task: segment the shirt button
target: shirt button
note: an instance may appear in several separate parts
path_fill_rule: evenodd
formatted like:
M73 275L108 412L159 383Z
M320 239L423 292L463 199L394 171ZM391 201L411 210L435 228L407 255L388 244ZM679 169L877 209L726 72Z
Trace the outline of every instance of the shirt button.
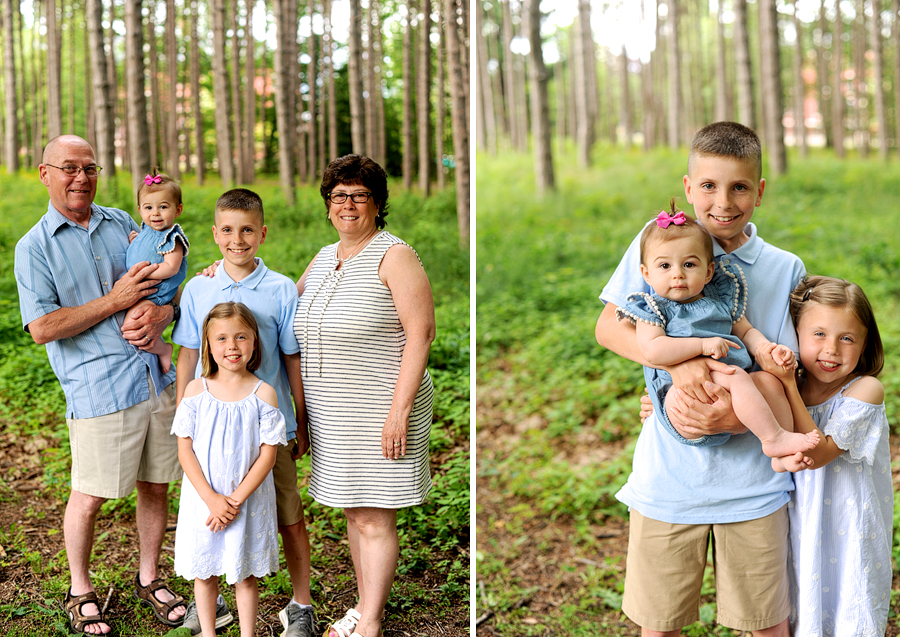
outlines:
M100 258L102 257L98 256L97 255L96 260L100 261L102 259Z
M103 284L103 285L108 287L108 281L104 281Z
M731 262L727 259L723 259L722 262L725 265L729 265L730 263Z

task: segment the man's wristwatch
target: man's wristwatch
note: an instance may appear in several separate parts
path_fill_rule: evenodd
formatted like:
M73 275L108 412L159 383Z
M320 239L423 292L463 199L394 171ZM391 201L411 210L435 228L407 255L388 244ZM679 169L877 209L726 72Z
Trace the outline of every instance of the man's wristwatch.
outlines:
M181 314L181 310L179 305L173 301L168 304L173 307L173 319L172 324L176 323L180 318Z

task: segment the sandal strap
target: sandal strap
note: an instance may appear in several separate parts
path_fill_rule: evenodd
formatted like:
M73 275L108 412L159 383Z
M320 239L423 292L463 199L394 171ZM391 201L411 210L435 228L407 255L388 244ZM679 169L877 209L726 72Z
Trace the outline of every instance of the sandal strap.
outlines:
M329 631L326 631L326 635L332 630L340 637L349 637L353 634L356 627L361 616L355 609L350 608L343 618L335 622L329 627Z
M158 578L154 580L146 586L141 586L139 576L135 577L135 581L139 596L149 602L157 609L164 612L167 618L171 611L179 606L186 605L183 597L177 594L167 586L165 580ZM160 590L165 590L174 597L167 602L160 601L154 593Z
M72 629L78 632L83 632L83 628L90 625L100 623L109 623L103 618L100 606L99 601L94 591L89 592L78 596L72 596L68 591L65 601L65 608L68 615ZM86 615L81 611L84 604L92 603L96 605L98 609L98 614Z

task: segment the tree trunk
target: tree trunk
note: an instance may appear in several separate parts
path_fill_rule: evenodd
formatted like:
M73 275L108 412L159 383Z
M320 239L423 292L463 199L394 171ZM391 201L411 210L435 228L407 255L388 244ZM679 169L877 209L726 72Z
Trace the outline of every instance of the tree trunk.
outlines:
M437 29L440 39L436 47L436 98L435 109L436 113L435 120L435 146L437 185L440 190L445 189L445 175L443 162L444 156L444 138L443 134L446 115L446 99L445 68L444 61L445 57L446 23L444 16L444 2L439 0L436 4L437 16Z
M430 41L431 25L431 7L430 0L421 0L420 10L422 15L418 50L419 54L416 72L417 82L417 119L419 174L419 189L425 198L430 196L431 182L431 130L430 126L431 82L431 45ZM483 42L483 37L478 39Z
M103 40L102 11L102 0L86 0L86 18L91 55L90 59L95 109L95 148L99 165L106 167L115 165L114 127L113 101L110 92L109 77ZM102 181L105 190L112 181L107 179Z
M382 70L382 66L384 62L383 27L383 22L379 14L379 27L375 31L375 47L378 57L378 63L375 67L375 84L378 88L377 98L375 101L377 125L376 130L377 148L374 152L376 157L376 161L382 165L387 163L386 131L385 108L385 101L383 97L382 87L383 81Z
M233 159L229 104L229 83L226 63L225 0L211 0L213 43L214 43L212 60L213 82L215 94L220 97L216 100L215 119L217 156L219 165L219 172L223 185L227 189L233 187L235 179Z
M191 99L191 109L194 121L195 147L197 157L196 166L197 183L201 186L204 184L206 171L205 154L205 147L203 137L204 132L202 114L200 104L200 66L199 57L200 45L198 27L199 0L190 0L191 12L191 40L192 44L190 55Z
M137 190L145 175L149 172L151 157L147 152L150 142L147 122L148 116L145 94L145 71L143 54L142 0L125 0L125 13L127 114L130 142L129 150L132 175L132 190L136 197Z
M668 123L668 142L670 147L674 149L678 148L682 141L681 131L683 127L683 118L681 96L681 85L679 39L678 35L679 19L679 5L681 0L670 0L669 12L667 19L669 29L668 40L668 76L669 98Z
M869 112L868 108L869 98L866 77L866 29L865 0L859 0L856 6L857 18L852 24L852 43L854 74L853 82L855 113L854 121L855 125L854 140L861 158L867 158L870 145L869 120Z
M348 69L350 104L352 151L357 154L365 155L369 149L365 148L365 113L363 99L362 64L362 35L361 31L362 19L360 0L349 0L350 6L350 20L348 41L349 52Z
M463 37L460 32L462 28L459 23L460 8L459 4L466 0L443 0L445 4L445 18L448 24L445 32L451 99L451 117L453 129L453 138L456 185L458 223L461 246L468 246L470 223L470 180L468 112L466 107L468 86L464 81L462 70L463 46Z
M843 67L842 55L843 51L842 39L843 31L843 20L840 9L839 1L835 6L836 14L832 50L832 57L834 61L832 95L833 117L832 121L833 127L834 146L837 156L841 158L845 157L844 133L844 120L845 108L842 77Z
M331 20L331 15L332 7L331 0L325 0L326 4L326 11L325 30L328 43L328 60L327 64L328 72L328 105L327 109L329 150L328 155L330 161L338 157L337 120L336 91L336 86L334 68L334 55L335 47L332 35Z
M244 27L246 42L245 68L244 125L244 142L242 152L244 157L245 177L245 183L253 183L255 179L255 142L256 120L256 93L255 89L256 73L256 44L253 34L253 11L256 0L247 0Z
M294 179L293 149L290 142L291 138L289 131L293 124L290 115L290 96L293 86L291 81L289 51L286 51L288 38L293 37L293 30L288 27L286 0L273 0L274 18L277 31L277 45L274 55L276 102L276 125L278 130L279 166L280 183L288 206L293 206L296 199L296 189Z
M61 38L58 25L56 0L46 0L47 48L47 86L48 92L47 129L48 141L62 134L61 93Z
M234 155L236 159L236 174L238 182L244 184L250 183L247 176L246 156L243 150L245 145L241 98L242 94L241 81L241 42L239 36L239 7L238 0L230 0L231 36L230 95L233 133Z
M900 0L892 0L892 38L894 45L894 101L895 133L894 138L897 149L898 155L900 155Z
M12 0L3 0L3 33L4 45L3 50L5 114L4 145L4 161L8 173L16 173L19 168L19 159L18 152L19 146L17 108L17 90L14 47L15 37L13 5Z
M507 112L507 128L509 132L511 146L517 150L520 146L518 138L519 129L517 104L524 97L516 95L517 85L515 81L514 56L510 48L513 36L510 0L500 0L503 14L501 26L503 71L505 99ZM449 21L452 17L448 16L444 19Z
M308 103L308 112L310 116L308 123L308 142L307 146L308 154L308 170L309 182L313 184L318 182L320 164L318 159L317 120L318 113L317 100L317 72L318 62L317 58L316 35L312 28L312 16L316 14L314 0L308 0L307 6L311 21L309 38L307 42L307 49L310 60L307 66Z
M156 39L156 0L149 0L147 31L147 41L151 96L148 106L150 154L150 167L161 166L159 147L160 139L165 139L164 122L160 116L160 98L161 94L159 82L159 60ZM160 135L160 129L164 131Z
M621 86L620 105L620 114L619 121L623 127L624 137L624 144L626 149L630 148L633 140L634 130L634 122L633 107L628 75L628 60L626 48L623 43L621 53L618 60L619 73Z
M874 99L875 103L876 122L878 129L879 152L881 159L886 161L888 157L888 138L885 105L883 57L883 47L881 33L880 6L878 0L869 0L872 8L872 17L870 23L870 33L875 93Z
M718 11L716 23L716 80L715 93L716 97L715 110L715 121L724 121L729 119L729 115L726 70L726 57L723 13L724 15L724 3L720 1L718 4Z
M414 81L412 62L414 39L413 17L415 13L415 5L413 0L407 0L407 14L403 38L402 68L403 78L402 117L402 181L404 189L409 190L413 182L414 160L413 131L414 117L412 107L412 100Z
M525 20L527 35L530 46L530 66L532 126L532 134L536 188L539 196L555 189L555 182L552 155L548 92L547 87L549 76L543 60L542 43L540 31L541 21L540 0L526 0L525 11Z
M34 156L41 162L44 143L43 130L43 108L44 102L42 98L42 78L40 42L36 35L37 27L40 23L41 3L34 3L34 28L31 35L33 72L32 76L34 80L33 94L35 98L34 108L32 112L32 138L34 146Z
M594 124L594 114L592 110L591 83L590 75L594 73L593 54L593 43L590 22L591 6L589 0L578 0L578 16L575 26L576 31L575 72L575 95L577 128L576 137L578 148L578 158L580 167L589 167L592 163L592 151L595 139Z
M114 153L121 153L122 164L127 166L128 132L128 127L124 101L120 102L119 97L119 80L116 62L115 47L116 42L115 31L111 26L109 33L109 55L107 59L107 68L110 90L112 98L113 132L115 138L116 122L117 115L121 127L123 144L120 152L114 147ZM109 0L109 20L110 26L114 23L116 0ZM113 182L110 178L116 174L116 164L108 167L104 166L104 171L108 181Z
M737 101L738 121L752 129L756 129L756 124L754 104L754 88L747 22L747 0L734 0L734 38L737 92Z
M567 67L565 58L560 58L553 67L553 74L555 86L556 117L554 133L557 141L557 155L563 155L566 151L567 125L567 116L568 102L566 88L566 77ZM557 31L557 44L558 50L562 50L561 44L558 39L559 33Z
M799 148L801 157L806 158L808 151L805 118L805 82L803 76L803 61L802 28L798 13L797 0L794 0L793 22L796 34L796 43L794 49L794 129L795 146Z
M783 111L783 91L781 79L780 50L777 20L776 0L760 0L759 8L760 14L761 48L761 75L766 117L765 132L766 130L770 171L776 175L784 174L787 169L786 149L784 144Z
M75 131L75 105L76 97L75 72L76 53L75 38L73 32L73 28L74 16L66 12L65 6L62 9L62 15L67 24L66 28L68 44L69 44L67 57L68 65L68 95L67 131Z
M832 112L831 100L832 96L830 77L828 69L828 60L825 54L825 43L828 32L828 22L825 7L825 0L821 0L819 11L819 29L820 35L816 47L817 75L817 93L819 101L819 111L821 115L825 137L826 147L833 147Z
M30 72L24 53L24 15L20 10L13 13L18 17L17 25L18 39L18 66L21 72L22 82L22 89L19 93L20 102L19 107L19 122L21 129L20 142L25 151L25 166L37 166L34 155L30 132L31 131L27 116L27 104L31 103L33 108L33 102L35 98L35 94L28 95L29 87L33 85L33 76Z
M365 147L370 158L377 160L377 122L375 68L375 47L376 17L375 0L369 0L366 12L366 44L364 53L365 63L364 84L367 97L364 101L365 113L365 124L366 140Z
M174 0L166 0L166 39L168 71L169 79L168 86L169 90L167 135L167 168L169 176L176 180L180 180L181 176L179 140L178 115L177 109L178 99L178 77L179 73L178 60L178 45L176 39L176 22L177 18Z

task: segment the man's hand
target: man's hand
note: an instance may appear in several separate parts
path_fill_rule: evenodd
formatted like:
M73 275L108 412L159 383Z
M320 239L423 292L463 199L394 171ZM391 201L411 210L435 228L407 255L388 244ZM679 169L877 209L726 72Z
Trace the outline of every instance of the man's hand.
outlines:
M146 349L152 341L160 336L164 330L174 319L174 309L169 305L158 306L151 301L145 299L129 309L121 329L123 338L133 345L141 349Z
M110 298L114 301L120 310L128 308L156 291L156 281L145 279L160 266L145 261L136 264L115 283L109 294Z
M699 402L714 403L717 397L706 390L706 384L711 382L710 371L716 371L727 374L734 374L734 368L724 363L709 358L700 357L666 368L672 377L674 386L679 388Z
M676 388L666 406L673 426L686 438L696 438L701 436L722 433L740 434L747 431L746 427L738 420L732 409L730 392L710 381L706 381L704 389L706 394L714 397L712 404L697 400L683 390Z

